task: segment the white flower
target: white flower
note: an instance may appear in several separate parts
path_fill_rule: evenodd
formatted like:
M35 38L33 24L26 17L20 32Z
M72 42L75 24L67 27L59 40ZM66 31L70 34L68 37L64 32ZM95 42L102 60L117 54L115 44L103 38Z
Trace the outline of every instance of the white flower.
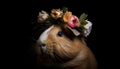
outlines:
M84 32L86 37L91 33L92 25L92 23L90 21L86 20L87 24L84 26L85 30Z
M48 17L49 16L48 13L42 10L43 11L39 12L38 18L38 22L44 22Z

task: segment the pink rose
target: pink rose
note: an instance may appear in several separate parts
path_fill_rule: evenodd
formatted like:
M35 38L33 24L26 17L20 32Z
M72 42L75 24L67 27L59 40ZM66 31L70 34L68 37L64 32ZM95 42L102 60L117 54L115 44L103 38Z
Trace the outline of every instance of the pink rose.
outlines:
M79 20L76 16L72 15L68 22L68 25L72 28L79 27L80 25L80 24Z

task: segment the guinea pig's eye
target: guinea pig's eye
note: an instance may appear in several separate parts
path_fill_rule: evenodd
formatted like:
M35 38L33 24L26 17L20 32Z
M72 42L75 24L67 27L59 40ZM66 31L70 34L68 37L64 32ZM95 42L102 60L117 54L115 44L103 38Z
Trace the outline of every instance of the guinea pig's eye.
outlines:
M57 34L57 36L62 37L63 36L63 32L61 31L60 30Z

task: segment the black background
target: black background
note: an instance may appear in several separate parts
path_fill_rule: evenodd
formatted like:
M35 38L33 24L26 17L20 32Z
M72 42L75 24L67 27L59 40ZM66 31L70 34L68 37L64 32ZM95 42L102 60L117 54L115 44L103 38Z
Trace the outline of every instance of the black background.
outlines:
M5 13L2 18L5 18L5 20L3 20L4 24L2 29L4 29L4 32L3 32L6 38L3 38L5 42L6 43L2 43L5 45L5 48L3 48L4 52L5 59L3 64L10 66L13 68L30 68L35 69L36 65L34 54L32 51L33 51L31 44L31 37L32 29L31 22L35 20L37 18L38 12L40 12L42 10L49 11L54 8L57 8L68 7L71 12L79 17L80 14L84 12L88 14L88 18L93 24L93 28L91 34L88 36L87 41L88 44L90 48L93 52L94 53L98 63L98 69L112 69L113 65L114 64L118 64L114 62L116 58L117 60L115 53L112 52L115 50L116 50L116 43L118 42L113 43L114 40L117 40L111 38L116 38L116 35L117 37L115 30L113 30L113 26L114 27L111 21L115 18L113 18L114 13L116 16L117 12L111 12L111 10L115 10L113 6L112 7L109 5L113 5L113 3L111 4L105 3L104 1L100 2L95 0L41 0L37 1L12 1L14 2L10 1L4 2L4 7L2 11ZM113 33L113 35L109 35L112 33ZM115 59L112 58L115 57ZM114 67L113 69L115 69ZM13 65L10 65L11 64ZM16 66L18 67L15 67Z

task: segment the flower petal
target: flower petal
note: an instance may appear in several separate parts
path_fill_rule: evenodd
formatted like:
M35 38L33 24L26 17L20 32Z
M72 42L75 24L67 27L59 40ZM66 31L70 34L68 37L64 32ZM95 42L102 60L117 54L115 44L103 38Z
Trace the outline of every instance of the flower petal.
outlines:
M83 27L85 27L85 31L84 32L86 37L91 33L92 27L92 23L90 21L86 20L87 24Z
M72 15L68 22L68 25L73 28L81 26L80 25L80 24L79 20L76 16Z
M40 22L40 23L45 21L48 17L50 15L46 14L48 13L42 10L43 11L39 12L38 18L38 22Z
M52 9L51 12L51 17L53 17L55 19L60 18L62 16L63 12L59 9Z
M72 15L72 12L68 12L68 11L64 14L63 18L64 22L68 22L70 19Z

